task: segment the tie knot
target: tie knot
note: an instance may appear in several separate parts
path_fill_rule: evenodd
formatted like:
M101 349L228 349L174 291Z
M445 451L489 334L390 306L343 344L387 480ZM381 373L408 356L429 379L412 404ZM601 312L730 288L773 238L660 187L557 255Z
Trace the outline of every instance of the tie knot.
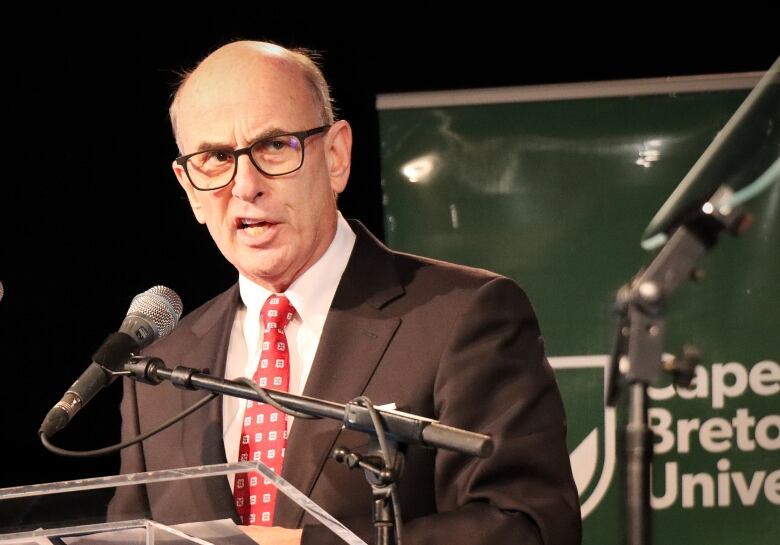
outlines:
M262 308L261 314L266 330L272 329L283 330L295 314L295 310L290 303L287 297L283 295L272 294L266 301Z

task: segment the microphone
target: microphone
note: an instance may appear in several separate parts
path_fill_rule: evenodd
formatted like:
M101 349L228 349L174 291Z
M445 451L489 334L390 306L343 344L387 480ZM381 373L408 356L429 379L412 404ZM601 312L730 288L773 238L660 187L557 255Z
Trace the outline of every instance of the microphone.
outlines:
M183 306L180 298L174 291L164 286L156 286L138 295L134 298L118 332L110 334L93 355L91 364L87 369L66 392L60 401L49 411L40 428L38 433L49 437L67 425L79 410L99 391L110 384L117 377L111 372L121 370L124 364L134 352L171 333L180 318Z
M4 288L2 283L0 280L0 301L2 301L4 293Z

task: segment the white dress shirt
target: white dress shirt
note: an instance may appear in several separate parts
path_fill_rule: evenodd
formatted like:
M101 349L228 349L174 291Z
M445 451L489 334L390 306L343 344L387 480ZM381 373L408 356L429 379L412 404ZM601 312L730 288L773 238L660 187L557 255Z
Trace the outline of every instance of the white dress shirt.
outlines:
M339 212L335 236L325 253L284 292L296 312L286 329L289 350L290 370L289 392L298 395L302 393L314 359L327 315L337 288L352 251L356 236ZM243 304L236 313L231 332L227 356L225 377L229 379L253 376L259 361L262 336L261 309L271 292L240 274L239 279L240 294ZM246 400L223 396L223 437L227 462L237 462ZM293 420L288 416L288 430ZM229 476L232 489L233 478Z

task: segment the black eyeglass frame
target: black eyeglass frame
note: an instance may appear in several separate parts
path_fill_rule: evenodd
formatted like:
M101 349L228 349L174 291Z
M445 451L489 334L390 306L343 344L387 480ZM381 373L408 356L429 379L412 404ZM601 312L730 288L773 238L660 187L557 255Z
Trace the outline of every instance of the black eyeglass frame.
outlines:
M190 154L179 156L174 161L183 168L189 182L196 190L203 191L214 191L227 186L233 181L237 172L238 160L241 155L247 155L255 168L266 176L275 177L287 175L299 170L303 165L305 157L305 140L309 137L326 131L333 125L327 124L311 129L302 131L278 134L260 139L254 142L249 146L242 148L233 150L216 148L203 150ZM301 160L297 167L285 172L272 174L265 171L256 163L251 151L254 147L263 142L277 138L293 136L300 142L301 148ZM207 152L220 152L232 155L234 159L234 166L233 173L226 183L215 187L203 188L197 186L190 175L187 166L188 160L192 157Z

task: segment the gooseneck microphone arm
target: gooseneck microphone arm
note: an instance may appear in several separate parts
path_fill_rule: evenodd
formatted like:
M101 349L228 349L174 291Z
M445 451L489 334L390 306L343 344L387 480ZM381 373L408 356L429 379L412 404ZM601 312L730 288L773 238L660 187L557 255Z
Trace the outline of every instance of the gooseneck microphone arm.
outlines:
M494 447L492 437L444 425L435 420L394 410L376 409L380 416L386 433L393 440L408 444L417 444L424 447L445 449L467 455L485 458L491 455ZM174 369L167 368L162 359L149 357L133 357L124 367L126 375L140 382L155 385L167 380L177 387L192 390L202 390L265 403L264 396L257 393L256 389L241 382L218 378L194 368L178 366ZM375 429L370 410L359 403L342 404L310 397L302 396L267 389L264 394L285 408L316 417L328 418L340 421L348 429L373 434Z

